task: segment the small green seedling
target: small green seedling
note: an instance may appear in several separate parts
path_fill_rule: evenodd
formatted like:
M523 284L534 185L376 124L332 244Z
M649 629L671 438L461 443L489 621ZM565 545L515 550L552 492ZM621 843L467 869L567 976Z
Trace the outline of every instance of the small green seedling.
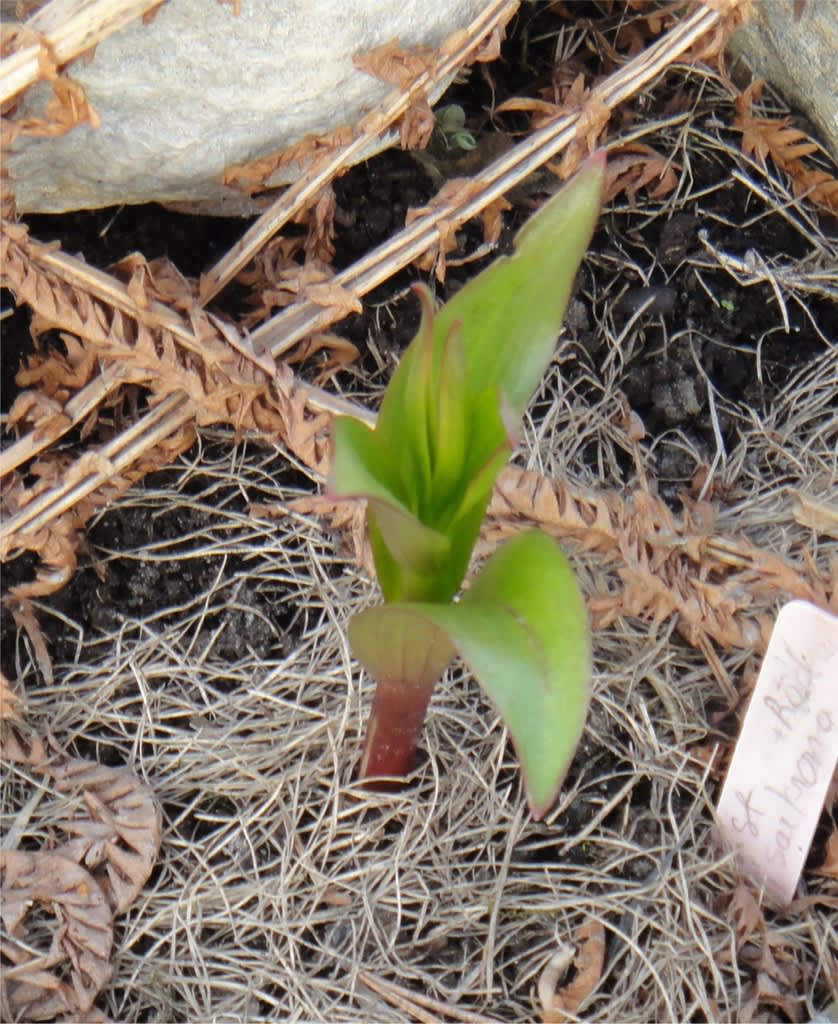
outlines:
M496 476L509 457L521 417L550 360L578 266L586 249L600 210L605 160L596 153L564 189L544 205L518 233L514 255L499 258L435 313L429 290L417 285L423 318L387 389L374 431L349 417L334 422L334 457L328 489L333 496L366 498L369 534L384 604L354 616L348 632L354 653L378 684L361 765L361 778L401 777L409 771L433 687L457 652L465 660L506 723L520 760L531 811L539 819L553 803L582 732L589 699L590 645L586 611L574 575L554 540L536 531L519 534L495 552L458 600L454 600L464 578Z
M450 104L439 109L436 113L437 128L444 142L446 149L457 148L466 151L475 150L477 143L473 134L465 126L465 112L459 104Z

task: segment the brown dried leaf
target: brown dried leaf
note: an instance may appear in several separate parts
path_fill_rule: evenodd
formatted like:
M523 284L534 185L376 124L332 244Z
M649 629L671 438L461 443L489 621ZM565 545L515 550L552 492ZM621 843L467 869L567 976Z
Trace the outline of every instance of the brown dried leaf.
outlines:
M741 946L755 938L759 939L764 935L766 928L764 912L753 890L747 883L740 881L735 889L728 908L728 916L734 928L737 946Z
M101 119L94 109L88 102L83 88L78 82L57 73L50 57L44 57L41 61L41 77L48 80L54 94L44 109L43 117L29 117L11 121L11 142L19 135L34 137L57 137L65 134L77 125L88 123L94 128L100 127ZM45 55L43 47L40 54Z
M482 221L484 242L494 245L499 239L503 229L503 214L511 209L511 204L502 196L501 196L484 208L480 216Z
M354 293L333 283L334 272L330 266L316 259L308 259L301 265L292 259L286 259L285 255L289 250L286 246L275 247L268 261L262 264L263 281L270 275L268 283L259 282L259 300L266 309L281 308L305 296L325 307L333 307L345 311L341 315L361 311L360 299ZM282 260L276 260L276 253L281 254Z
M420 150L425 148L430 140L436 125L436 119L426 99L422 98L411 103L399 123L400 145L402 149L411 150Z
M838 504L821 499L803 491L792 489L791 493L793 501L793 515L796 521L818 533L838 539Z
M301 515L314 515L324 520L333 531L339 532L342 538L342 550L371 577L375 577L374 561L366 530L366 503L354 500L333 500L324 495L316 495L297 499L289 503L288 510ZM260 510L271 516L275 514L270 510ZM251 510L254 515L260 514L255 508ZM283 509L276 514L283 515L287 513Z
M331 417L326 413L315 413L308 407L306 393L297 387L292 371L286 364L277 368L275 383L277 402L262 421L263 406L254 406L254 412L258 429L273 430L305 464L325 477L330 463L331 439Z
M65 354L54 347L45 352L40 350L28 358L16 375L16 382L20 388L38 388L24 399L25 392L18 397L18 401L26 403L29 409L37 408L39 397L52 400L54 404L45 406L35 417L26 417L34 423L44 415L48 416L58 408L62 408L74 392L83 387L92 379L97 370L96 352L73 335L62 331L61 337L66 349ZM30 330L36 340L42 332L62 326L56 306L56 320L49 320L37 311L33 314Z
M349 125L341 125L321 135L310 133L281 151L243 164L234 164L224 170L222 177L223 184L249 194L267 186L271 178L296 164L299 171L311 167L320 160L329 159L338 151L354 140L355 133Z
M336 209L336 200L333 188L329 185L321 190L313 202L300 214L294 218L294 223L302 223L307 226L308 232L304 245L306 261L315 260L323 264L329 264L334 255L334 220Z
M435 65L436 51L426 46L420 46L405 50L400 47L398 39L394 38L364 54L353 57L353 63L359 70L403 91L407 91L422 74L432 74Z
M114 365L133 380L148 380L152 405L175 393L187 397L197 423L228 422L236 428L266 431L282 439L312 467L324 466L328 449L325 418L310 416L304 395L296 395L291 372L275 374L272 360L267 368L247 347L244 336L231 341L232 326L221 324L197 304L194 286L166 261L147 262L139 255L122 262L121 270L132 284L133 295L115 279L103 286L99 271L91 293L75 282L87 280L85 266L65 256L60 264L45 262L48 249L31 240L24 226L9 224L0 241L6 282L33 310L37 319L66 331L67 356L55 359L48 354L27 369L33 382L37 379L62 404L76 386L86 382L92 367ZM182 423L171 435L120 471L93 449L74 461L64 451L36 460L29 470L36 481L28 486L15 476L3 493L4 511L12 518L42 494L66 494L76 485L87 491L91 480L98 480L95 490L42 528L9 529L0 544L0 558L20 549L35 551L42 560L36 580L14 587L8 598L16 601L53 592L64 584L75 569L75 554L86 518L150 471L166 464L193 441L194 423ZM333 285L331 267L312 259L302 268L296 265L280 274L286 302L310 286L325 305L336 303L347 312L358 308L356 296ZM60 412L42 405L40 411L46 427L54 429ZM102 294L119 296L119 309L98 296ZM346 360L352 351L341 345L337 359ZM68 267L69 280L59 275ZM322 225L329 211L321 210Z
M73 423L64 412L62 404L39 391L24 391L19 394L13 403L8 415L8 426L14 429L19 437L22 430L31 429L33 437L40 441L44 440L48 442L61 436Z
M681 58L689 61L702 62L719 66L731 36L737 29L749 19L755 6L754 0L702 0L707 9L715 11L722 16L711 33L703 35Z
M23 764L39 768L46 763L48 756L44 742L26 727L0 722L0 760L10 763Z
M505 15L505 20L495 25L486 41L475 51L471 59L474 63L491 63L500 57L502 44L506 36L507 27L516 10L516 5L510 4Z
M197 284L183 275L171 261L164 257L148 260L139 252L132 252L108 268L118 279L126 282L128 292L140 311L148 309L154 299L180 312L191 312L197 308Z
M24 719L25 705L22 697L14 691L4 674L0 672L0 761L8 763L26 764L32 766L41 766L45 763L47 756L44 743L26 726Z
M60 792L82 789L90 819L80 818L60 824L64 831L76 837L59 848L61 855L84 865L93 872L115 913L123 913L134 901L147 880L156 861L161 839L162 819L160 809L150 788L127 769L105 767L80 759L73 759L46 769Z
M756 78L734 101L735 114L732 126L742 133L742 150L745 155L752 156L764 166L769 157L778 168L789 175L792 190L796 196L806 195L816 204L834 214L838 213L838 180L826 172L806 165L802 159L817 152L821 148L803 131L794 126L795 120L791 115L778 119L758 116L753 113L753 106L761 97L764 81Z
M283 274L299 271L300 264L295 259L303 248L304 242L300 237L287 238L278 234L266 244L249 264L237 274L235 280L241 284L254 290L274 286L280 281Z
M75 335L79 343L98 360L112 361L141 379L148 378L150 388L161 398L178 390L194 401L198 423L230 422L237 428L247 427L253 401L266 398L271 378L259 361L248 357L242 346L233 346L197 302L194 284L186 280L167 260L147 262L137 254L122 262L121 270L133 278L135 294L139 288L149 297L166 304L170 318L161 320L150 309L135 308L135 315L129 315L57 277L52 266L47 271L38 264L39 248L27 239L3 238L7 282L19 299L28 303L39 316ZM171 328L171 313L180 312L183 318L176 331ZM53 368L59 375L67 369L54 363ZM114 289L120 293L122 286L114 281Z
M496 59L500 54L501 45L505 37L508 25L517 12L517 5L510 3L503 8L495 21L494 27L487 38L468 60L472 62L490 62ZM457 29L448 36L441 44L439 50L440 56L445 57L453 55L468 47L471 41L471 37L467 29Z
M542 1021L546 1024L563 1024L576 1019L579 1008L596 988L602 976L605 951L605 931L601 922L592 919L583 924L576 933L575 948L566 944L551 958L539 978L538 993L542 1009ZM560 988L556 988L571 967L575 968L575 977Z
M527 112L531 114L530 125L533 130L537 130L545 125L554 121L560 116L569 112L566 108L557 103L531 97L513 97L496 106L495 113L501 113L513 111Z
M99 992L111 977L112 969L109 961L113 938L111 913L103 892L93 877L76 863L62 855L0 849L0 916L8 936L1 946L7 963L2 974L9 1005L17 1019L48 1020L61 1014L88 1013ZM56 924L49 949L38 949L34 935L27 928L27 916L34 905L43 905L55 914Z
M23 699L13 690L4 673L0 672L0 728L4 725L21 724L23 720Z
M480 190L480 183L468 178L455 178L446 182L439 191L426 206L408 209L405 220L406 226L423 217L434 214L438 209L449 210L463 204L476 192ZM457 248L456 228L457 222L447 219L440 219L436 224L438 240L436 244L430 247L421 258L417 260L417 265L424 270L434 269L438 280L444 283L446 267L446 255Z
M317 333L305 339L295 347L293 354L287 361L291 365L309 360L318 350L327 353L327 359L321 366L316 379L317 386L323 386L337 372L352 364L359 357L359 351L353 343L333 333Z
M678 181L674 165L670 160L644 144L635 143L622 148L609 157L607 166L604 193L604 202L609 202L619 194L625 190L631 204L635 204L638 191L646 187L651 198L660 198L666 195L676 187Z
M5 602L11 609L16 625L25 631L31 644L38 667L46 683L51 684L54 680L52 665L46 642L30 602L22 593L27 586L23 584L10 588L10 599ZM50 583L54 582L56 569L63 585L71 576L76 564L75 556L64 544L56 543L43 551L43 562L52 571ZM28 585L28 593L34 596L38 583Z
M345 287L331 281L320 283L312 283L304 286L304 295L317 305L337 311L336 319L342 319L352 313L361 313L363 308L360 300L356 294Z
M564 152L562 159L558 166L558 175L561 180L567 180L573 175L587 156L595 150L607 127L611 114L610 110L598 97L587 97L582 105L573 140Z
M737 965L741 973L756 974L755 980L746 988L746 998L747 1016L743 1010L742 1019L748 1020L763 1019L759 1006L772 1006L778 1008L792 1021L801 1021L801 1002L799 996L804 975L798 959L798 951L781 930L769 930L764 925L760 935L751 937L749 941L737 942Z
M838 880L838 827L834 826L826 843L823 863L813 871L814 874L834 880Z

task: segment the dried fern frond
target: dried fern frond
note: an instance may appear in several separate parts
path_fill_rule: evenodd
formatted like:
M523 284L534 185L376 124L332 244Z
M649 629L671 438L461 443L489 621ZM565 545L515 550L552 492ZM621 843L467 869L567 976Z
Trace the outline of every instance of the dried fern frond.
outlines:
M3 59L0 63L0 104L5 103L40 79L54 77L56 66L65 65L136 18L146 14L160 4L159 0L53 0L35 13L25 24L15 31L14 37L4 40Z
M755 157L764 165L769 157L778 168L788 174L795 196L806 196L821 208L833 214L838 214L838 179L826 171L807 164L804 159L822 151L821 147L805 132L795 126L795 119L791 115L780 118L761 117L753 112L753 105L760 99L765 82L757 78L734 100L735 114L733 127L742 133L742 150L746 155Z

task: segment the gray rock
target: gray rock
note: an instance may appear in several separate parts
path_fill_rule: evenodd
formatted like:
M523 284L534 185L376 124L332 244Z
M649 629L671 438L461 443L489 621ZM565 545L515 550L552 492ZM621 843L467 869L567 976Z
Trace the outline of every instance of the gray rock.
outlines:
M834 158L838 161L838 4L833 0L807 0L796 21L794 0L759 0L754 6L754 17L732 36L728 49L730 55L745 62L754 74L771 82L784 96L791 105L803 111L817 127L823 142Z
M465 26L484 5L484 0L242 0L240 14L216 0L168 0L148 26L136 21L99 44L91 62L77 61L68 69L102 120L99 129L83 124L60 138L20 140L7 161L21 212L56 212L124 203L201 201L222 206L231 192L220 183L224 168L282 150L308 133L320 134L344 124L352 124L384 98L390 87L355 68L351 58L397 37L403 47L440 44L450 33ZM52 93L41 83L28 91L15 117L39 115Z

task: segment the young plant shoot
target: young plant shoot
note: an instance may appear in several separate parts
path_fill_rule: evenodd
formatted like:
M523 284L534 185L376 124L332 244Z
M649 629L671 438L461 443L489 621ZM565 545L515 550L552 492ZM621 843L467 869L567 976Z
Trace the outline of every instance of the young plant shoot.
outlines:
M435 313L428 288L415 286L423 310L419 332L405 353L387 389L374 431L348 417L334 422L334 459L328 488L333 496L366 498L368 528L384 605L357 614L348 627L352 651L378 684L360 769L363 778L400 777L408 773L433 687L457 652L464 659L506 723L519 757L532 814L539 819L553 803L582 732L589 699L590 645L586 611L574 576L554 540L536 531L521 533L497 550L456 602L496 477L511 453L521 416L550 361L575 276L599 214L605 162L600 152L518 232L514 255L499 258Z

